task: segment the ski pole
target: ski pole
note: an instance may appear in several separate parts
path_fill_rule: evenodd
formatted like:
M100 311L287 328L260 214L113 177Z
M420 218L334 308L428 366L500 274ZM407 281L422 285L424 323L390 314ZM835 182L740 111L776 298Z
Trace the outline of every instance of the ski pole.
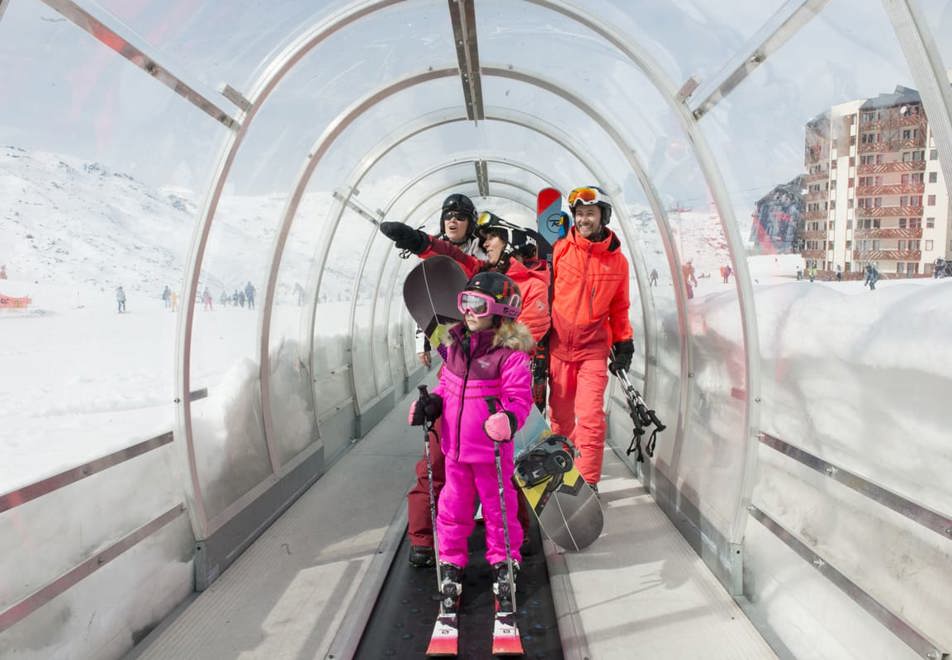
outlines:
M429 506L430 512L438 588L438 592L442 593L442 582L439 547L437 529L436 499L434 494L432 460L429 446L430 438L430 433L434 431L432 423L428 426L424 423L424 451L427 473L429 496ZM418 404L424 407L430 396L426 385L419 385L418 389L420 393ZM440 603L441 613L446 613L442 597Z
M493 440L494 452L503 528L509 586L510 590L509 594L512 605L513 613L517 612L515 583L514 582L512 558L504 489L504 481L502 471L501 455L499 442ZM497 400L493 397L486 397L488 408L491 415L496 413L496 406Z

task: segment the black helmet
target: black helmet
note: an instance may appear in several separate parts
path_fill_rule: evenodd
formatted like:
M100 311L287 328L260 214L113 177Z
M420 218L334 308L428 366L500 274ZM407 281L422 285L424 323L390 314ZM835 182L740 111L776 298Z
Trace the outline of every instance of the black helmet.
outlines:
M586 186L574 189L567 195L568 203L574 214L576 206L580 204L585 205L597 205L601 210L601 225L604 226L608 225L612 214L612 207L604 190L596 186Z
M455 193L446 197L442 205L440 220L440 234L445 236L444 219L451 213L463 215L468 220L467 231L466 235L468 239L475 235L476 208L470 198L463 194Z
M490 234L498 234L507 243L503 254L514 253L525 258L532 258L538 255L538 244L534 236L523 228L499 217L489 212L482 212L476 222L477 234L483 239Z
M508 276L494 271L481 271L471 278L463 291L476 291L491 297L495 302L506 307L507 311L499 314L511 318L517 318L522 309L522 302L521 291L516 283Z

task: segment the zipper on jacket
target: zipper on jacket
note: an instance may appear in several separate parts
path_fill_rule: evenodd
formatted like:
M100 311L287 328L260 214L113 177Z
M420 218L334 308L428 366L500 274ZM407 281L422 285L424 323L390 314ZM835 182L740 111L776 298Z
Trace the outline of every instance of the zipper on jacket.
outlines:
M587 250L581 278L583 285L586 279L591 258L591 250ZM576 306L573 321L573 330L577 329L579 310L579 306ZM576 335L577 333L573 331L572 341L570 345L570 350L574 351Z
M470 334L463 343L464 351L466 355L466 367L464 375L462 387L460 393L459 408L457 422L457 445L456 460L459 461L461 449L461 423L464 404L465 406L465 394L471 363L471 349L472 337Z

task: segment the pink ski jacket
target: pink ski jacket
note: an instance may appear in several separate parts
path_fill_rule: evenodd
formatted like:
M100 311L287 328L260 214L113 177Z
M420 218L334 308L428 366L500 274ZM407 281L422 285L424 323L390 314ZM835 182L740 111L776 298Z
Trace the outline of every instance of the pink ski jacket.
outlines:
M534 344L528 329L521 323L504 324L498 329L490 329L470 334L461 322L451 328L445 341L444 361L439 384L432 390L443 398L441 450L460 463L494 463L494 443L483 430L483 424L490 414L486 396L497 399L496 412L508 411L513 414L519 428L523 425L533 404L531 385L530 359L527 353ZM501 443L501 454L504 460L511 461L513 454L513 442Z

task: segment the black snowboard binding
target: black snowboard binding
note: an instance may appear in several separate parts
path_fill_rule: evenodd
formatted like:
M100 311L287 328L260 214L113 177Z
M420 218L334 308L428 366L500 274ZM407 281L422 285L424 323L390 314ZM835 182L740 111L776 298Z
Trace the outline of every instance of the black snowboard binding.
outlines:
M493 577L493 591L496 601L496 611L513 612L513 594L511 591L508 569L508 565L506 561L502 561L492 565ZM516 584L518 577L520 567L518 561L512 561L513 570L512 585Z
M458 610L462 588L462 569L452 564L446 563L441 563L440 566L442 578L440 585L440 593L443 610L446 614L456 613Z
M562 436L551 435L545 441L520 458L515 466L515 470L520 481L527 487L535 486L550 477L556 477L566 473L572 469L574 462L571 443Z

